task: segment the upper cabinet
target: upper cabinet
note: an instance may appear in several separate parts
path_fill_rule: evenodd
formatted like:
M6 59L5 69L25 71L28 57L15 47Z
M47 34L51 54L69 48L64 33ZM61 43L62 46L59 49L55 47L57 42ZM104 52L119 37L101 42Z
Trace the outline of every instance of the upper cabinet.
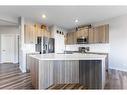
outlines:
M70 32L66 34L66 44L74 44L74 32Z
M48 30L49 29L43 29L41 25L33 24L26 24L24 28L24 39L25 43L30 44L36 44L37 42L36 43L37 39L38 36L44 37L43 36L50 38L51 34Z
M77 44L77 38L84 37L88 37L88 27L84 28L81 28L76 31L72 31L67 33L66 38L66 44L69 44L67 45L72 44Z
M79 29L76 31L72 32L68 32L66 35L66 43L67 45L76 44L77 42L77 38L84 37L88 37L88 42L89 44L104 43L109 43L109 25L108 24L106 25L102 25L95 27L88 28L88 27L83 28Z
M74 30L70 32L66 33L64 32L65 30L54 26L51 30L50 28L50 33L49 31L45 25L30 24L26 24L24 30L25 28L24 33L25 31L24 35L25 43L32 44L36 44L37 38L39 36L44 37L48 37L48 38L52 37L58 40L58 41L60 40L56 38L61 38L63 39L64 37L64 44L68 45L77 44L77 39L83 37L88 38L88 42L89 44L104 43L109 43L109 27L108 23L107 25L102 25L94 27L89 28L89 27L78 28L77 31L74 31ZM58 30L60 31L57 31ZM58 32L60 33L57 33Z
M90 44L93 43L94 43L94 28L90 28L88 34L89 34L88 39L88 40Z
M88 27L83 27L85 28L81 28L76 31L77 38L84 37L88 37Z
M25 34L24 32L24 39L25 43L35 43L36 41L36 33L34 25L25 25L24 30Z
M89 39L94 39L92 40L90 40L89 43L105 43L109 43L109 25L100 25L102 26L98 26L91 29L91 31L89 31ZM91 36L92 35L94 36ZM92 38L92 37L93 37L94 38ZM93 41L94 42L92 42L92 41Z

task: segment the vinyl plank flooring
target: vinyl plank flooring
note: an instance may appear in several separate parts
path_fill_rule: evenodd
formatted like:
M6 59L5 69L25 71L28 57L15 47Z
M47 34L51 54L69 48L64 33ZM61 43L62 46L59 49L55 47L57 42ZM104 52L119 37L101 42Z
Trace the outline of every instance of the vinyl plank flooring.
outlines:
M0 89L33 89L32 84L31 77L29 72L27 73L22 73L19 68L18 64L7 63L5 64L0 64Z
M74 84L55 84L47 88L49 90L60 90L73 89L80 89L78 90L84 89L88 89L82 85L77 83L72 83Z
M25 89L23 90L28 89L33 89L31 79L30 73L22 73L19 68L18 64L13 64L9 63L11 64L5 63L7 64L0 64L0 89ZM108 73L106 82L105 89L127 89L127 72L120 71L118 70L110 69ZM87 88L80 84L55 84L57 85L53 85L48 88L49 89L61 89L59 90L66 89L87 89Z
M127 89L127 72L120 71L118 70L110 69L108 73L108 74L106 82L105 89Z

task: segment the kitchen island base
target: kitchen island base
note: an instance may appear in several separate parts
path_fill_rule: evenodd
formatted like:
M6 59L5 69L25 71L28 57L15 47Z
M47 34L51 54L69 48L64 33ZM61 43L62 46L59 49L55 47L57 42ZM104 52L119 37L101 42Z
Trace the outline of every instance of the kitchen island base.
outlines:
M30 71L32 79L32 83L35 89L46 89L52 85L63 84L74 84L78 83L88 88L89 89L103 89L105 84L105 58L101 60L85 60L87 59L81 60L82 59L76 60L44 60L40 60L31 56L29 56L29 62L28 62L30 67Z

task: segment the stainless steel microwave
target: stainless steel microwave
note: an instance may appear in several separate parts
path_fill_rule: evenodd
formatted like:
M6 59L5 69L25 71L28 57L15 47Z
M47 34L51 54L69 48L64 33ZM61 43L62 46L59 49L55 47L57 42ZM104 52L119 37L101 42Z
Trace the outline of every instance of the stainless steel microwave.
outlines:
M88 42L88 37L79 37L81 38L77 38L77 44L87 44Z

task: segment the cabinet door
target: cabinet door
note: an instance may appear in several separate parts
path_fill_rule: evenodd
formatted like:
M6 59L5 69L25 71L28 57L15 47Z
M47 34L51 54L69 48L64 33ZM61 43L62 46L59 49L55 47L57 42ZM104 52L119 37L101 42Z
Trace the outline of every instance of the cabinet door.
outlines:
M109 25L103 25L95 27L94 27L93 31L94 33L93 32L94 36L94 43L108 43L109 41ZM88 35L91 36L91 34ZM90 38L89 40L91 40ZM90 33L90 32L89 31L89 33Z
M36 40L36 34L34 25L30 25L30 32L29 30L30 34L30 43L31 43L35 44Z
M105 43L109 43L109 25L107 25L109 24L105 25Z
M30 37L30 33L28 25L25 25L24 28L24 42L26 43L30 43L30 39L29 41Z
M70 40L71 40L70 44L74 44L74 32L71 32L70 35Z
M94 43L94 32L93 28L90 28L89 31L89 36L88 37L90 45L92 43Z
M80 38L81 36L81 31L76 31L77 38Z
M69 32L68 34L67 32L67 44L73 44L74 42L74 33L73 32Z
M77 38L83 37L87 37L88 35L88 28L83 28L79 30L78 29L76 36L77 34Z
M64 37L64 42L66 46L68 43L67 34L65 34Z
M99 43L105 43L105 27L103 26L99 26L97 27L98 29L98 33L99 39Z
M84 37L88 37L88 28L83 28L82 33L82 34Z
M36 34L34 25L25 25L24 36L25 43L35 43L36 38L35 40L36 37Z
M76 32L73 32L73 44L76 44L77 42L77 37Z
M99 43L99 36L98 27L96 27L93 29L94 33L94 43Z
M108 34L109 35L108 25L102 25L98 27L99 37L99 43L108 43L110 41L108 40L109 38Z

